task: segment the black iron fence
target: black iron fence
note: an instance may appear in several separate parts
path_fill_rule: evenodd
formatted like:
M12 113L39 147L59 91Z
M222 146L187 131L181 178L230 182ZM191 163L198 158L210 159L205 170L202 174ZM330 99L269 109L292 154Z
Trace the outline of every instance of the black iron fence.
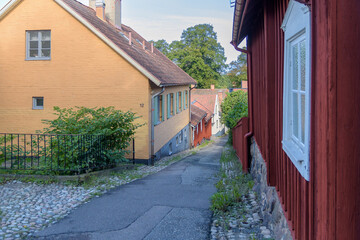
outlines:
M104 135L68 135L28 134L10 134L0 133L0 169L13 170L36 170L48 172L71 173L74 174L114 167L119 159L126 158L134 163L135 159L135 142L133 138L128 149L119 150L114 148L114 140Z

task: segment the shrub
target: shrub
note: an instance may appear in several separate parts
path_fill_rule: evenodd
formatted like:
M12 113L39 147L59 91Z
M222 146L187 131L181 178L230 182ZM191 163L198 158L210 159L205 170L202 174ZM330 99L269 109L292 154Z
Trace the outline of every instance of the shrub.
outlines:
M61 156L57 156L58 163L65 168L74 169L85 169L90 166L99 165L100 167L112 165L117 162L126 160L124 156L135 133L135 130L142 125L133 122L138 118L134 113L129 111L123 112L112 107L88 108L84 107L68 108L64 108L54 107L55 114L57 118L53 120L41 120L49 126L40 133L57 135L62 134L78 134L86 136L95 135L103 137L95 139L91 138L82 138L81 142L72 142L71 138L61 137L54 138L52 142L52 151L57 153ZM78 150L79 146L86 150L86 156L81 156L83 152ZM99 156L99 140L104 147ZM70 157L76 155L70 160L65 158L67 153L71 153ZM89 159L89 155L91 156L90 161L84 162L80 160L85 157ZM59 145L57 141L62 141ZM58 145L59 149L55 149ZM65 149L61 148L65 145Z
M248 94L245 92L241 91L237 91L228 94L221 105L222 115L221 121L229 128L231 128L235 127L238 121L243 117L247 117L248 115Z

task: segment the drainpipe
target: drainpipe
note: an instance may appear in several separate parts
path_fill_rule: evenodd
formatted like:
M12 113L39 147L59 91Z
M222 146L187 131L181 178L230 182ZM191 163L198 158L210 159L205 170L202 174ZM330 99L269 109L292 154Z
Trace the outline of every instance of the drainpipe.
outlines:
M155 157L154 148L154 116L153 117L154 108L153 101L154 103L154 98L161 94L165 91L165 87L162 87L162 90L159 92L153 95L152 94L151 101L151 165L154 165L154 161Z
M190 119L189 123L189 127L190 133L189 132L190 140L189 142L190 146L189 148L192 148L190 147L194 145L192 145L193 143L193 139L192 135L193 133L191 125L191 104L192 106L191 101L191 89L192 91L195 87L196 89L196 85L195 83L194 87L191 87L190 85L189 94L189 121Z
M249 163L251 163L250 158L250 140L253 135L253 119L252 115L253 111L253 99L252 88L251 59L251 54L249 50L245 49L238 48L235 43L231 42L231 43L237 51L247 54L247 61L248 69L247 67L248 83L248 87L249 109L249 115L248 113L249 119L249 131L248 133L244 135L244 140L247 145L245 154L247 159ZM252 164L248 164L249 168Z

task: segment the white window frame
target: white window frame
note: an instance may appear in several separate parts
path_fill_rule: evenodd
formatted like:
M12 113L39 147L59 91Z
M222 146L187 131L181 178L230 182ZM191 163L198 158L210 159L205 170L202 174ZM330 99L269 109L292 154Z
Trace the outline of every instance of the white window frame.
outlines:
M290 0L281 28L283 29L285 37L284 52L284 77L283 100L283 130L282 147L285 152L303 177L308 181L310 180L310 165L309 161L310 141L310 96L311 58L311 45L310 12L309 7L293 0ZM292 61L292 47L298 45L301 41L305 41L305 91L297 90L293 90L293 68L294 64ZM293 120L294 122L293 107L293 93L305 96L304 106L305 108L304 115L304 141L301 140L301 126L302 122L301 115L301 109L302 103L298 99L298 111L300 111L297 119L299 127L298 128L298 138L293 133ZM299 61L298 68L298 74L301 73L300 67L301 63ZM298 83L300 80L298 77Z
M32 100L33 100L33 104L32 109L37 110L42 110L44 109L44 97L33 97ZM37 104L37 100L40 99L42 99L43 101L43 105L41 106Z
M26 33L26 60L50 60L51 58L51 30L27 30ZM50 56L48 57L41 57L42 43L42 33L45 32L49 32L50 34L50 48L44 48L50 50ZM37 32L38 36L38 57L30 57L30 33L35 33L33 32Z

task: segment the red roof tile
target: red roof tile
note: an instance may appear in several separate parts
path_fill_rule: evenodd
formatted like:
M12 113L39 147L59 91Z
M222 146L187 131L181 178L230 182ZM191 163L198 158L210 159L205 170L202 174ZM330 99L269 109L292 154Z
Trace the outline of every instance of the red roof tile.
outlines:
M65 3L78 14L94 27L99 30L102 34L122 50L151 74L160 81L162 86L181 85L196 84L196 81L154 47L154 52L151 52L151 44L144 39L136 32L128 26L123 25L121 30L109 23L103 21L97 17L95 11L91 8L84 5L74 0L61 0ZM131 33L132 44L130 46L128 38L130 31ZM145 41L145 50L143 49L142 42ZM125 35L126 37L122 36L121 33Z
M191 125L194 126L195 126L202 121L203 118L207 116L207 112L200 108L196 106L192 105L191 108Z

